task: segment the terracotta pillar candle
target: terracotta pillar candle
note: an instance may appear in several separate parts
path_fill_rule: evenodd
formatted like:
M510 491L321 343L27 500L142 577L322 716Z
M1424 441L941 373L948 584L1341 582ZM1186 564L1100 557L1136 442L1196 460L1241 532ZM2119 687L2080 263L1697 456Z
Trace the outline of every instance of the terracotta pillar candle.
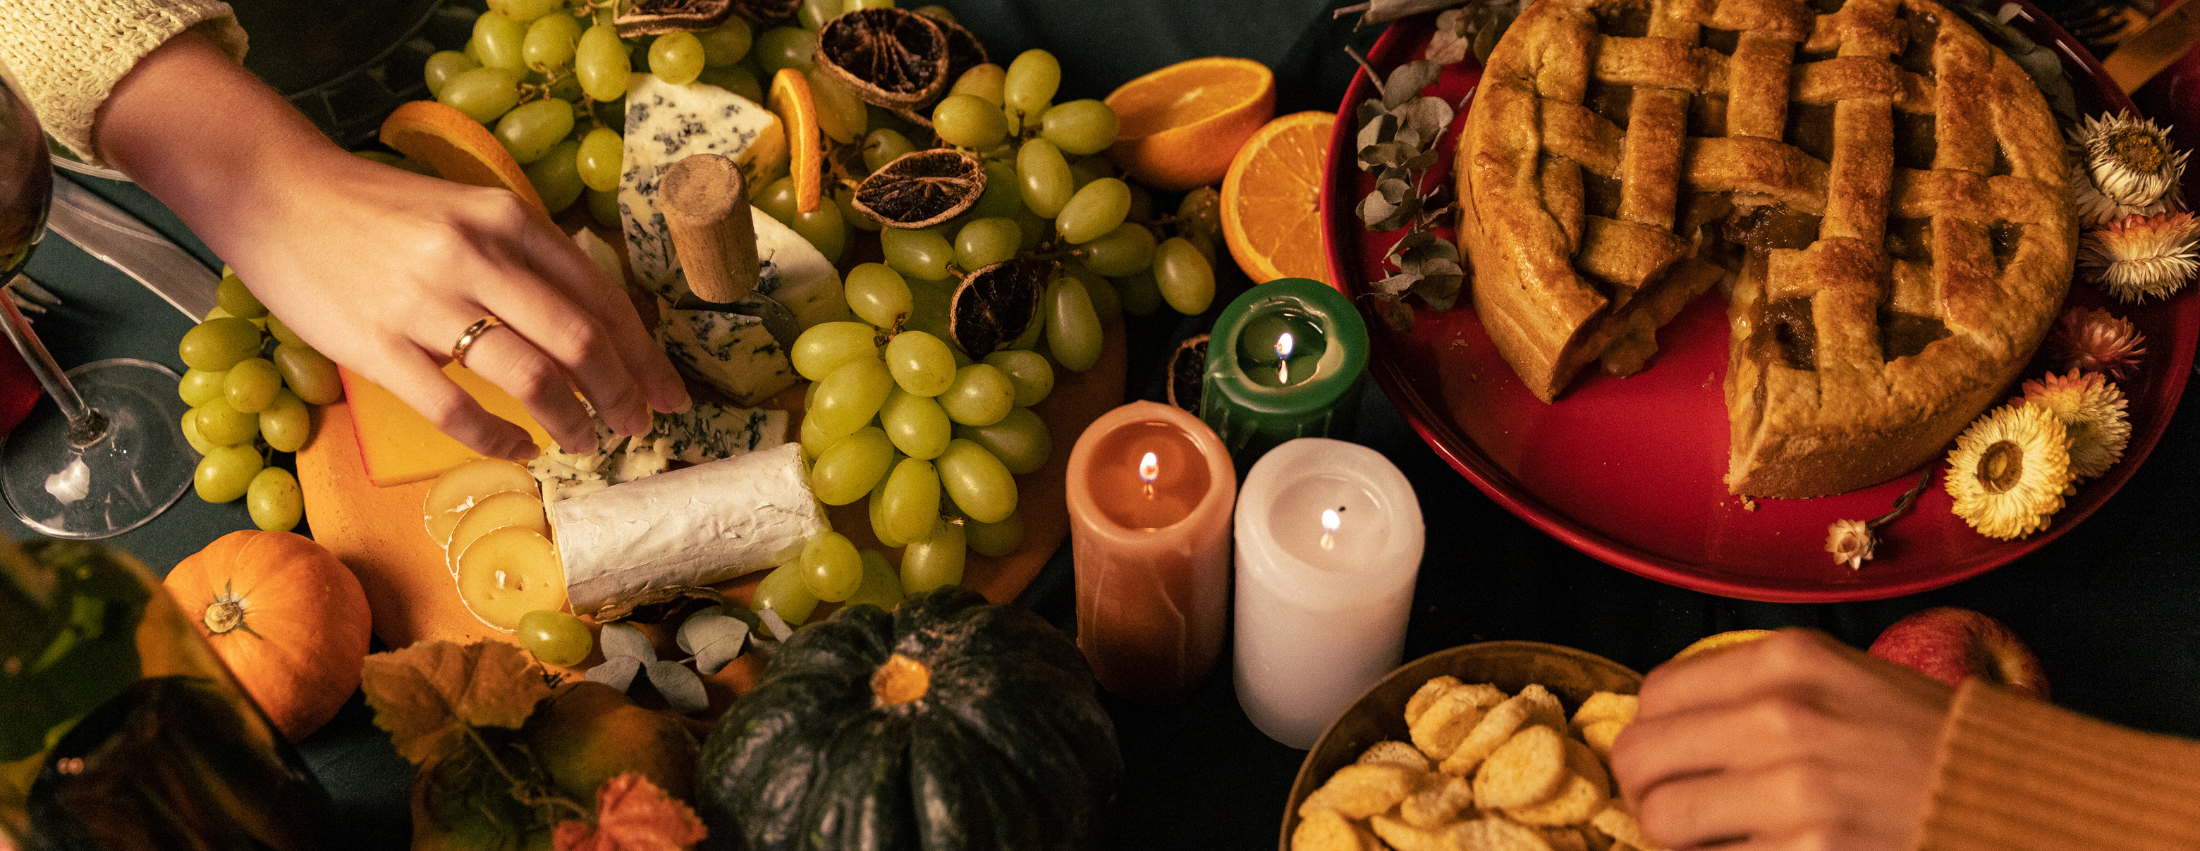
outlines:
M1165 703L1182 699L1207 676L1218 659L1227 624L1230 572L1230 519L1236 491L1234 468L1216 435L1202 421L1173 406L1135 401L1103 415L1084 431L1073 448L1067 466L1067 494L1076 584L1078 642L1100 683L1114 694L1140 702Z
M1255 286L1231 303L1218 318L1211 335L1200 403L1201 418L1215 430L1240 466L1247 466L1269 448L1288 439L1310 436L1351 437L1370 346L1365 325L1358 310L1341 293L1317 281L1290 277Z
M1236 568L1233 675L1239 702L1255 725L1277 741L1295 748L1311 748L1323 730L1358 697L1399 664L1424 540L1424 526L1413 489L1396 467L1376 451L1359 445L1317 437L1287 441L1264 455L1247 476L1235 516Z

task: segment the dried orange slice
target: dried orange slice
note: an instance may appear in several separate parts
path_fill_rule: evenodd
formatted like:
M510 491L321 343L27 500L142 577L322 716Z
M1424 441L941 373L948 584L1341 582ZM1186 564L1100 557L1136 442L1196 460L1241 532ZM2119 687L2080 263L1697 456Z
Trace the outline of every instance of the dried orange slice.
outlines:
M1149 187L1179 192L1222 180L1237 150L1274 116L1274 76L1267 67L1253 60L1229 57L1203 57L1170 65L1127 82L1103 99L1118 115L1119 133L1109 152L1115 164Z
M821 202L823 149L816 105L806 78L800 69L783 68L773 76L768 96L768 108L779 116L787 134L790 175L795 183L798 213L816 212Z
M537 209L548 210L520 165L487 128L456 108L433 100L405 102L390 114L380 128L380 141L398 152L429 165L442 178L474 186L499 187L512 191Z
M1223 237L1233 258L1254 283L1294 277L1330 281L1319 214L1320 186L1335 115L1311 110L1277 118L1260 128L1237 152L1222 182L1220 208Z

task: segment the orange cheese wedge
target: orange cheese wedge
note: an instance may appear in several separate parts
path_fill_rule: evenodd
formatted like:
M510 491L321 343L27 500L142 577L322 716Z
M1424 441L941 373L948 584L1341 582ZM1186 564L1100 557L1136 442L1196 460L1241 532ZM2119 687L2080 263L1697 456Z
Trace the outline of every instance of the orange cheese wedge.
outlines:
M345 368L338 371L345 387L363 466L369 479L376 486L385 487L434 477L460 464L483 456L443 433L393 393ZM548 448L555 442L515 398L464 367L448 365L443 372L467 392L490 413L524 427L539 448Z

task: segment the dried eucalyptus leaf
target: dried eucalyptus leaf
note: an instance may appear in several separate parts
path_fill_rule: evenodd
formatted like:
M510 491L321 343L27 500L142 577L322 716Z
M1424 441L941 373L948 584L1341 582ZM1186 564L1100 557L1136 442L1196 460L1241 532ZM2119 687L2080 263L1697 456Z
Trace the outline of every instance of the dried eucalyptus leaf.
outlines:
M2002 49L2036 84L2060 122L2067 125L2079 122L2074 91L2057 53L2039 44L2004 22L1989 9L1965 3L1950 4L1989 41Z
M694 657L693 662L698 672L706 675L715 674L740 655L749 634L749 627L739 619L707 610L691 615L678 630L678 642L683 650Z
M1402 271L1374 282L1374 286L1379 293L1392 296L1402 295L1412 288L1419 281L1420 276L1411 272Z
M1361 161L1375 167L1390 168L1404 167L1422 152L1416 147L1401 142L1393 141L1374 145L1362 150Z
M1433 150L1427 150L1419 153L1399 165L1404 168L1420 171L1424 171L1434 166L1440 158L1440 152Z
M1454 275L1424 278L1422 282L1413 288L1413 294L1418 296L1432 308L1439 310L1451 310L1455 305L1464 280L1463 276Z
M1364 126L1371 124L1388 114L1387 110L1378 99L1371 98L1362 101L1357 107L1355 113L1355 120Z
M1456 271L1459 258L1458 248L1449 241L1437 238L1432 234L1423 231L1416 234L1427 236L1426 240L1417 243L1401 253L1403 263L1426 265L1435 261L1449 262Z
M1489 56L1501 36L1504 26L1497 25L1493 22L1479 28L1475 33L1472 45L1472 52L1478 63L1487 64Z
M1431 97L1421 97L1408 102L1393 112L1424 139L1433 140L1439 137L1451 122L1455 114L1451 106L1441 98Z
M1377 304L1387 324L1400 334L1409 333L1412 329L1414 316L1412 308L1396 295L1384 298L1378 298Z
M1387 79L1383 90L1384 107L1392 109L1419 95L1422 90L1435 83L1441 75L1441 67L1438 63L1423 59L1405 63L1394 69Z
M1355 26L1361 28L1385 24L1398 19L1423 12L1454 5L1460 0L1372 0L1362 6L1356 8L1365 9Z
M1403 204L1413 195L1411 183L1407 177L1402 177L1399 169L1388 170L1378 179L1376 189L1387 200L1395 204Z
M603 684L623 692L629 688L634 677L641 669L644 660L634 657L607 657L606 661L588 669L584 674L584 679Z
M649 663L643 668L651 684L672 708L683 713L701 712L709 707L707 693L697 673L676 662L659 660Z
M1380 192L1373 192L1366 196L1355 209L1356 213L1370 229L1385 230L1394 229L1379 227L1380 223L1390 220L1398 206L1384 198Z
M1388 258L1393 262L1404 255L1435 240L1435 235L1427 231L1417 229L1400 238L1390 249Z
M1444 65L1454 64L1464 58L1471 46L1474 34L1474 18L1470 17L1466 8L1454 8L1439 14L1425 55L1428 60Z
M603 625L598 641L606 659L629 658L644 660L656 659L656 652L648 638L635 627L621 623Z
M1363 170L1373 166L1367 155L1370 148L1393 142L1398 125L1397 119L1386 113L1378 113L1374 118L1363 125L1356 136L1356 147Z

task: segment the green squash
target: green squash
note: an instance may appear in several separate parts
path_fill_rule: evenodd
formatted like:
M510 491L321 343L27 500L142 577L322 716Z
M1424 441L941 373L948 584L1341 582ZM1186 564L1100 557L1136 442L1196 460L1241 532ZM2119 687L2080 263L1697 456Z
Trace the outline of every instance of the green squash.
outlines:
M1048 849L1084 847L1116 789L1123 770L1111 720L1100 705L1089 666L1069 639L1024 607L990 604L977 594L949 586L909 600L891 614L869 605L854 606L798 632L772 659L761 684L721 718L702 749L697 780L699 806L713 846L762 851L785 849Z

